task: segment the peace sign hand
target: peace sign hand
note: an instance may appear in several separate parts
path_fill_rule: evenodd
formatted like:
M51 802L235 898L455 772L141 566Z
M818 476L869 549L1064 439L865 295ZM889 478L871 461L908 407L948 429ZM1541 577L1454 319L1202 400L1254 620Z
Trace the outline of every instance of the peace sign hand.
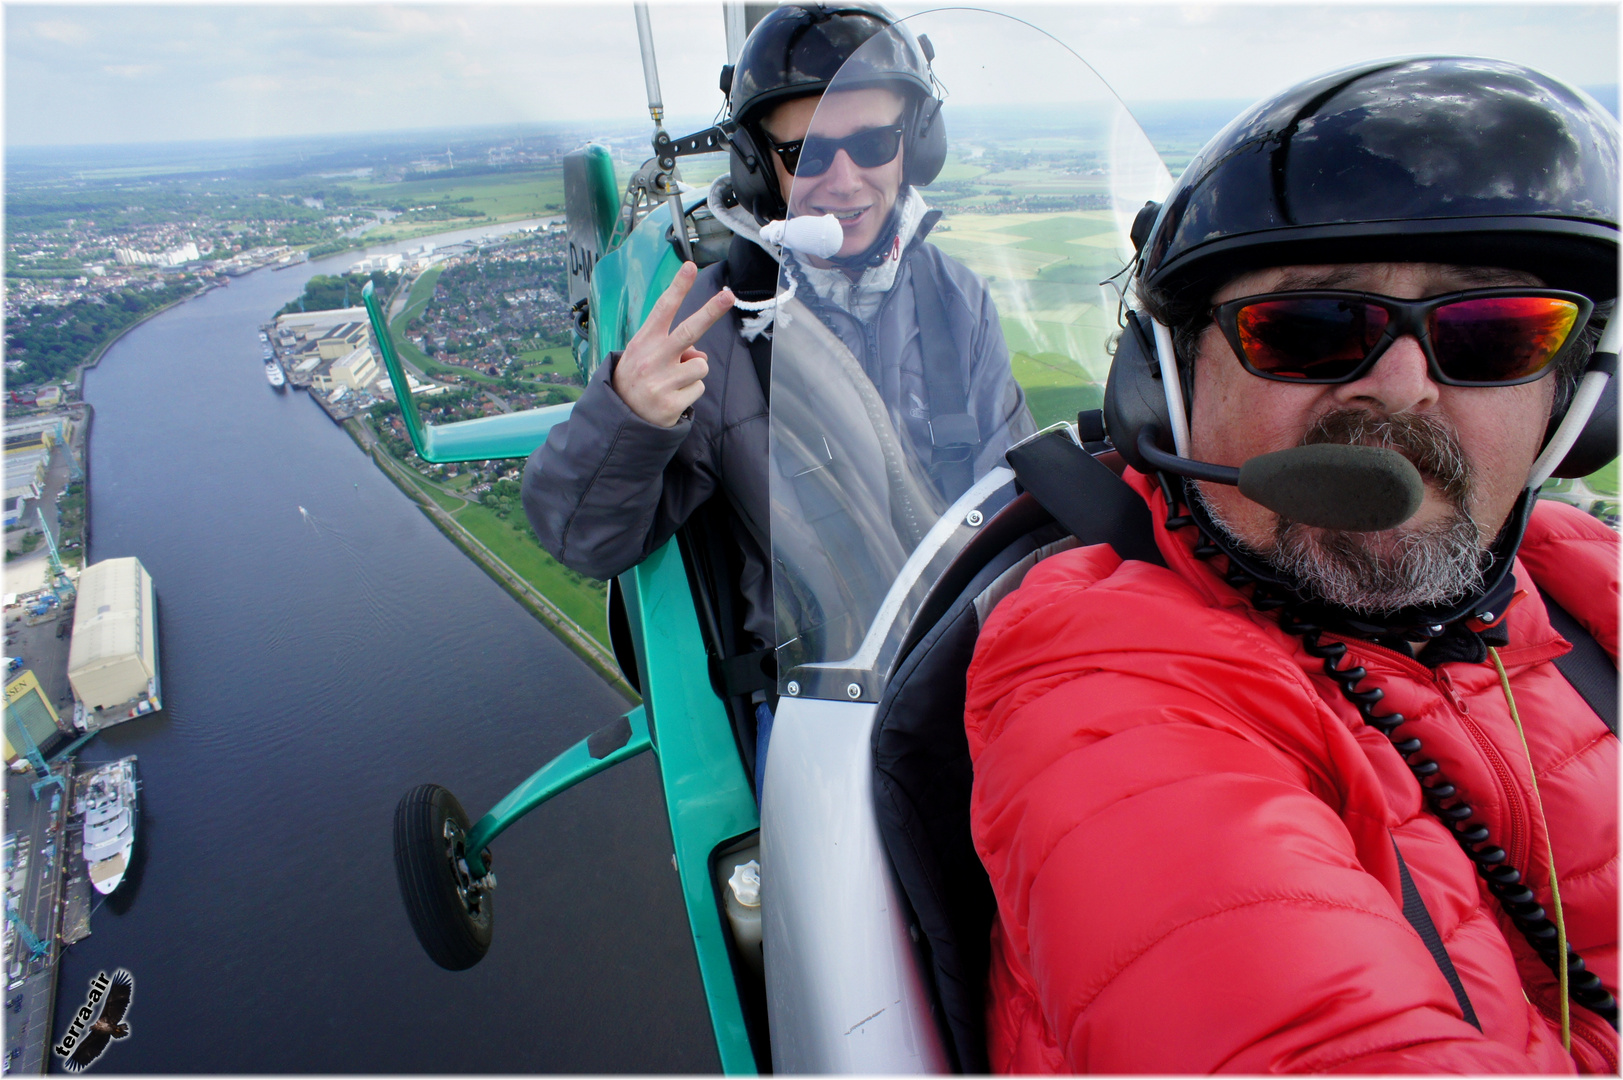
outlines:
M656 426L672 427L704 391L703 379L708 375L707 355L693 345L735 303L732 291L724 288L673 330L671 323L697 276L696 264L685 262L652 309L646 321L630 341L616 365L612 377L612 387L634 414Z

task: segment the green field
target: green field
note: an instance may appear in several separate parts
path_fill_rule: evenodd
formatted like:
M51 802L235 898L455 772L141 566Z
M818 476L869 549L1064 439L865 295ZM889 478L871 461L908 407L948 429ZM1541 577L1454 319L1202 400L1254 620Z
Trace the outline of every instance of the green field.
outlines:
M1615 460L1584 479L1589 488L1599 494L1616 497L1619 493L1619 462Z
M514 572L537 589L579 626L607 648L611 648L606 623L606 584L575 573L562 566L538 545L522 512L511 513L505 521L489 508L446 493L406 466L403 470L417 489L431 498ZM450 483L463 487L470 481L465 474Z
M1101 407L1103 397L1103 386L1085 378L1069 358L1055 353L1031 354L1016 351L1011 357L1011 368L1016 380L1026 392L1029 409L1038 429L1063 419L1075 424L1077 412Z
M454 512L467 505L467 500L443 493L431 484L418 484L441 508L449 512Z
M433 213L420 208L432 207L444 216L438 219L384 224L366 235L368 244L410 238L455 228L462 224L470 225L541 217L563 213L564 200L561 168L553 166L532 170L471 177L426 178L396 183L357 183L350 186L357 196L385 205L418 209L418 214Z
M606 621L606 584L574 573L557 562L537 544L522 513L516 513L504 520L487 507L470 503L452 515L467 531L475 536L514 571L544 594L572 620L607 648L611 648Z

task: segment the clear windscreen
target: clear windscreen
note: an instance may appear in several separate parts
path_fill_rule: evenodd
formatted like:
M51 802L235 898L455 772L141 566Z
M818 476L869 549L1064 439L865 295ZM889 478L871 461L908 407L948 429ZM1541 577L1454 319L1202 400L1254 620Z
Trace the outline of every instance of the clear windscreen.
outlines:
M907 624L942 569L1014 490L1002 454L1023 436L1100 404L1119 316L1118 284L1132 256L1129 230L1140 207L1170 190L1171 178L1137 123L1090 67L1064 45L1027 23L998 13L960 9L915 15L870 40L844 65L816 107L780 107L763 125L777 159L795 158L772 342L771 529L781 694L877 700Z

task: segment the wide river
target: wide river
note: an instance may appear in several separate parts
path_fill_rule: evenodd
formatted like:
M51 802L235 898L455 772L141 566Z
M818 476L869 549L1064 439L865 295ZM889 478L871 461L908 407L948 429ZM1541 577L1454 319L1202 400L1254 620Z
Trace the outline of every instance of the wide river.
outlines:
M92 936L68 950L61 965L55 1031L60 1038L97 971L127 968L135 978L129 1037L110 1046L100 1068L117 1072L713 1072L719 1067L676 878L655 761L647 754L586 782L524 819L493 845L498 879L494 944L484 962L465 972L447 973L428 961L408 925L393 873L391 827L396 800L426 780L448 786L475 819L537 766L628 708L624 701L433 527L301 390L274 391L264 378L257 328L316 272L339 272L360 256L354 252L283 271L261 270L157 316L118 341L84 383L96 413L91 441L92 559L137 555L153 577L159 599L164 713L106 731L81 751L88 762L139 754L142 814L133 876L91 918ZM433 237L443 245L479 230Z

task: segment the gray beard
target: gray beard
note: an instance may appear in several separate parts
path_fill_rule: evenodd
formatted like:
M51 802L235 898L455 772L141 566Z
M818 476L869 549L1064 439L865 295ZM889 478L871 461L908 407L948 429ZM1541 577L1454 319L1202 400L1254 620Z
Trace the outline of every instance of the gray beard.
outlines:
M1196 486L1196 494L1213 523L1234 543L1293 579L1316 598L1361 615L1386 615L1408 607L1440 605L1460 599L1483 586L1484 543L1481 530L1468 511L1471 482L1470 467L1450 426L1434 417L1405 414L1382 418L1360 410L1343 410L1325 416L1304 436L1303 445L1328 442L1386 447L1402 452L1451 504L1452 513L1431 525L1403 531L1389 550L1375 551L1366 533L1315 528L1282 518L1277 522L1269 548L1259 551L1240 540Z

